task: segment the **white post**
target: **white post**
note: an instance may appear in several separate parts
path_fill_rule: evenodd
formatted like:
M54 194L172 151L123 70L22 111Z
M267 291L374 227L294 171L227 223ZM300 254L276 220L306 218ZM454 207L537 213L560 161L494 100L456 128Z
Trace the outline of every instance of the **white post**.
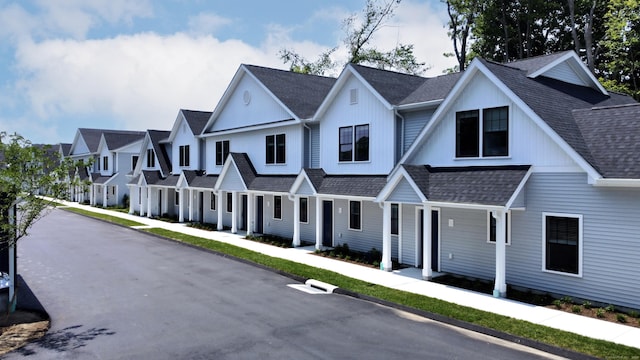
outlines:
M293 220L294 224L293 239L292 243L293 247L298 247L301 245L300 236L300 198L298 195L294 196L294 218Z
M147 187L147 198L146 196L147 205L146 209L147 217L150 218L152 217L151 205L152 195L152 189L151 187Z
M432 267L432 233L432 215L431 217L432 210L431 206L425 204L423 212L423 232L422 236L423 242L422 246L423 252L423 264L422 275L424 280L431 280L433 276Z
M192 222L194 217L193 210L194 212L194 201L193 190L191 189L188 190L189 196L189 200L188 204L189 210L189 221Z
M383 239L382 260L380 266L381 270L392 271L391 250L391 203L388 202L384 202L383 209Z
M238 192L233 190L232 195L232 218L231 233L236 234L238 230L237 228L238 216L237 211L239 207L238 204Z
M506 220L505 211L501 210L491 212L495 220L496 224L496 259L495 261L496 265L495 284L493 292L494 297L506 297L506 237Z
M223 199L225 194L223 191L219 191L217 195L217 230L222 232L223 228Z
M247 236L252 235L253 233L254 223L253 225L254 219L253 221L254 213L254 207L255 195L252 193L248 193L247 198L247 227L246 232Z
M135 192L134 187L129 187L129 191L130 195L129 200L129 206L130 206L128 214L133 214L134 212L134 205L138 200L139 193ZM136 198L134 200L134 193Z
M315 223L316 229L316 239L315 248L319 251L322 247L322 205L321 207L322 202L320 197L316 197L316 207L315 205L316 211L316 215L315 213L316 221L316 225Z
M176 189L176 190L179 194L179 205L178 203L179 211L179 222L182 223L184 222L184 194L182 190L183 189Z
M105 208L107 207L108 203L108 197L109 187L105 185L102 186L103 194L103 200L102 207Z

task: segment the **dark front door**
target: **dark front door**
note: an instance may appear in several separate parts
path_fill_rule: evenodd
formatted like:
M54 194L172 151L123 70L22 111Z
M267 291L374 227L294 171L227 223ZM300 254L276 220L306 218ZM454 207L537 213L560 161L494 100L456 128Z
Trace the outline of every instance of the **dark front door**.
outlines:
M257 233L262 234L263 232L263 196L256 196L256 216L255 223L256 225L254 231Z
M333 246L332 234L333 230L333 205L332 201L328 201L324 200L323 203L323 211L322 234L322 245L329 247Z
M434 271L438 271L439 267L439 210L432 210L431 215L431 269Z
M241 216L239 229L242 230L247 230L247 204L248 200L247 195L241 195L241 203L242 207L241 212Z
M424 210L420 209L418 212L418 233L417 240L418 238L417 245L417 266L422 268L424 255L423 252L424 230Z
M204 192L199 192L199 216L199 221L200 223L204 223Z
M162 208L162 190L158 190L158 216L162 216L163 215ZM148 210L151 211L151 209Z

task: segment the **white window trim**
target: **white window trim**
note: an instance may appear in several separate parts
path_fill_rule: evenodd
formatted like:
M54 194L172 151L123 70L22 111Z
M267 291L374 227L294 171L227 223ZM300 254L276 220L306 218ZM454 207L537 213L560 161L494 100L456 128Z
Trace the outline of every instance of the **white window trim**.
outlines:
M372 159L371 148L371 130L372 128L371 123L360 123L362 124L347 125L338 127L339 132L341 128L346 128L350 127L352 130L352 153L351 160L347 160L341 161L340 158L340 137L338 134L338 160L337 164L364 164L372 162L371 157ZM356 142L356 127L360 126L364 126L368 126L368 131L369 143L368 154L369 160L356 160L355 150Z
M179 206L180 204L180 190L178 189L176 189L174 195L174 204L175 206Z
M349 200L347 201L347 205L348 211L347 209L348 215L348 220L347 218L348 226L348 230L353 231L357 231L362 232L363 218L363 210L362 201L360 200ZM350 203L352 202L356 202L360 203L360 218L359 216L360 227L359 229L353 228L351 226L351 208Z
M279 195L274 195L272 199L273 201L273 207L271 212L273 220L282 221L283 211L283 197ZM275 201L276 197L279 197L280 199L280 218L275 217L275 208L276 210Z
M229 214L233 213L233 197L232 192L228 192L226 193L225 206L225 211L228 215ZM229 210L229 199L231 199L231 210Z
M511 231L512 215L511 210L508 210L507 213L508 214L507 219L507 234L506 245L509 246L511 245ZM490 240L490 223L491 211L487 211L487 238L486 236L487 241L486 242L490 244L494 244L494 246L496 242Z
M461 112L477 110L479 112L478 117L479 124L478 138L479 136L478 145L478 149L479 157L460 157L456 156L457 137L456 130L457 124L454 124L453 129L453 155L453 161L476 160L492 160L496 159L498 160L511 159L513 147L512 144L512 114L512 106L508 105L501 105L499 106L492 106L480 108L461 110L457 110L453 112L454 116L454 121L458 112ZM503 107L508 107L508 120L507 124L508 128L508 156L483 156L482 152L483 148L484 110L489 109L500 108Z
M307 221L300 221L301 224L308 224L309 222L310 215L309 210L309 205L310 201L309 197L300 197L298 200L299 203L301 199L305 199L307 200L306 203ZM300 208L300 212L301 210L303 208Z
M216 211L217 207L217 202L216 195L212 192L210 192L210 211Z
M274 158L274 163L267 163L265 158L265 166L271 167L274 166L287 166L287 134L285 133L278 133L276 134L271 134L265 135L265 151L266 149L266 141L267 137L272 136L274 137L274 150L273 154ZM285 143L284 141L285 149L285 161L281 163L278 163L277 160L278 151L277 150L278 146L277 145L277 136L280 135L284 135L285 137Z
M542 260L541 268L542 272L572 277L583 278L583 214L558 213L548 212L542 212ZM546 269L546 216L559 217L578 218L578 273L576 274Z
M216 167L220 167L224 166L224 163L226 159L224 155L224 143L227 142L228 146L227 147L229 151L228 151L227 155L231 152L230 149L230 140L216 140L214 143L214 150L213 148L214 154L214 166ZM218 164L218 153L217 151L218 143L221 143L222 149L222 159L220 159L220 164Z
M132 155L131 158L131 164L132 166L131 171L135 171L135 169L137 165L140 160L140 159L139 155ZM133 160L136 157L139 159L137 160L135 166Z
M402 232L402 208L401 203L392 203L391 206L396 205L398 206L398 233L396 234L394 234L391 232L391 236L400 238L400 236ZM390 226L390 231L391 231L391 227L393 226Z

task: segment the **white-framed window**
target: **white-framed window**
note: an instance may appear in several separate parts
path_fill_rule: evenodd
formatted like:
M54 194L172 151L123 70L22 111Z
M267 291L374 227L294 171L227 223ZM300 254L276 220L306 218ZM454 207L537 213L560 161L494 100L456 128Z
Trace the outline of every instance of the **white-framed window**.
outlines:
M488 210L487 235L487 242L492 243L496 243L496 219L492 216L492 212ZM510 246L511 242L511 211L508 211L505 215L506 222L505 239L505 243Z
M180 204L180 191L178 190L175 191L174 202L175 206L179 206Z
M300 223L308 223L309 219L308 220L309 209L308 198L304 197L300 197L299 199L300 217L299 219Z
M188 145L181 145L183 146L179 146L179 166L182 167L188 167L190 163L190 146Z
M219 166L219 165L223 165L225 160L229 153L229 148L230 144L228 139L223 141L216 141L216 149L215 164Z
M339 128L339 162L348 162L369 161L369 124L360 124L362 125L348 126Z
M349 102L352 106L353 105L358 103L358 89L356 88L351 88L349 92Z
M155 157L154 150L150 148L151 149L147 149L146 160L147 164L147 168L154 168L155 166Z
M278 134L276 135L267 135L265 139L265 158L266 164L284 164L286 161L286 134Z
M211 211L215 211L217 206L216 201L217 201L216 196L213 192L211 192L210 201L210 209Z
M543 271L576 276L582 276L582 259L583 237L583 219L582 215L575 214L555 213L548 213L544 212L542 216L543 256Z
M282 196L274 196L273 200L274 204L273 209L273 218L276 219L281 220L282 218Z
M349 201L349 230L362 230L362 201Z
M104 156L103 159L103 163L102 161L103 166L103 170L105 171L109 170L109 158L108 156Z
M505 106L478 110L461 111L456 113L456 158L473 158L496 157L505 157L509 156L509 107Z
M390 205L391 211L391 235L399 235L400 214L399 211L399 204L395 203L394 203Z

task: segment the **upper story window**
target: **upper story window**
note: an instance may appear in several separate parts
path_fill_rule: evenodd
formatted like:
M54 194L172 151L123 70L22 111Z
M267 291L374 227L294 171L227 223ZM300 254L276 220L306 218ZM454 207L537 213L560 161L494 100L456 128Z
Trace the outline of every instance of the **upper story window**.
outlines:
M509 137L508 133L509 123L508 107L487 108L481 111L477 110L464 111L456 113L456 157L461 158L496 157L509 155L508 142Z
M218 165L223 165L225 160L229 153L229 143L228 139L223 141L216 141L216 145L215 164Z
M132 155L132 163L131 170L135 170L137 163L139 159L139 156L134 155L133 157Z
M109 170L109 158L108 156L104 156L103 159L103 170L105 171Z
M266 135L266 148L265 152L266 160L266 164L284 164L286 157L286 141L285 134L280 134L276 135Z
M190 146L188 145L183 145L179 147L179 166L184 167L188 167L190 162Z
M367 124L343 127L339 127L339 162L365 161L369 161L369 125Z
M155 155L153 149L147 149L146 159L147 161L147 168L154 168L155 166Z

